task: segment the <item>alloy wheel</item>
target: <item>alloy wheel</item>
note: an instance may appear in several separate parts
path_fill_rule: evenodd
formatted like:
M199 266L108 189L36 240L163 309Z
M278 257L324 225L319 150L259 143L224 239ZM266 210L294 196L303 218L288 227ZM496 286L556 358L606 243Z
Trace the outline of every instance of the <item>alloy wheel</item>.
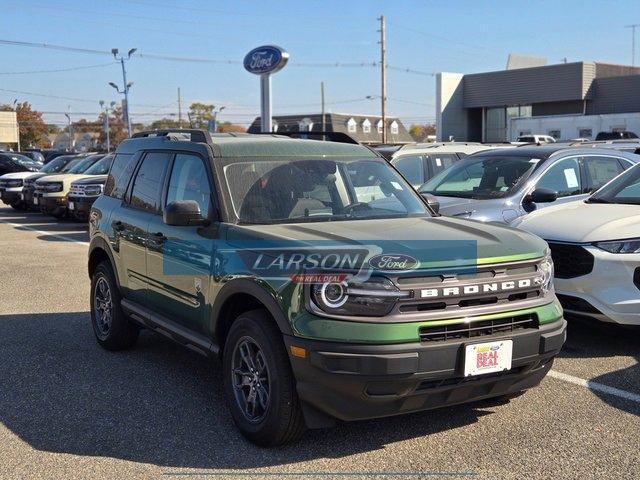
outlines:
M236 344L233 352L231 369L232 381L236 403L247 420L253 423L258 423L266 416L270 402L270 384L269 369L262 351L256 342L251 337L242 337Z

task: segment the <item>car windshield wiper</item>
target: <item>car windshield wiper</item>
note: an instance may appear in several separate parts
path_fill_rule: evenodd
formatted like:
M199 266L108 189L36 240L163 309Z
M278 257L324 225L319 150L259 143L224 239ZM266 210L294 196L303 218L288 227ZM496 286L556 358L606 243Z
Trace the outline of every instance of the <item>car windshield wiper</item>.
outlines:
M585 203L592 203L607 204L614 203L610 201L602 198L592 197L585 200Z

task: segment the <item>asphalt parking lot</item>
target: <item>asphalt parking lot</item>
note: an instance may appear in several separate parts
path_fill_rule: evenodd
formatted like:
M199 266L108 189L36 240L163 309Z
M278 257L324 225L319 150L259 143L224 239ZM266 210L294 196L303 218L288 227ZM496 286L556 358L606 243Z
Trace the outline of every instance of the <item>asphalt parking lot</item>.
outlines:
M82 225L62 222L36 214L23 214L2 206L0 213L0 478L150 478L178 476L188 478L480 478L640 478L639 440L640 432L640 332L571 321L568 342L551 373L540 386L506 403L487 402L386 419L339 425L336 429L309 432L298 444L271 450L260 449L245 441L235 429L221 395L219 366L150 332L143 332L135 349L122 353L109 353L97 347L89 321L89 282L86 272L87 231Z

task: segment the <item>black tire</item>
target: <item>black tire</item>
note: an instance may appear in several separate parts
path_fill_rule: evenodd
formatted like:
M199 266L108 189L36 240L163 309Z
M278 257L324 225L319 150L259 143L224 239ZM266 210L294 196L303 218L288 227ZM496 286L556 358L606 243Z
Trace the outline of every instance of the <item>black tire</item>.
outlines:
M291 442L299 438L306 429L290 363L281 334L270 315L265 310L253 310L242 314L233 322L224 346L223 361L223 376L225 396L236 426L247 439L259 446L268 447L280 445ZM249 379L250 375L242 375L238 373L238 359L242 364L244 359L240 351L246 346L255 348L256 358L260 360L260 354L266 368L260 371L266 371L266 380L257 373L253 378L255 391L261 391L263 395L254 394L253 411L261 414L252 416L248 402L242 403L249 396L250 384L237 389L236 385ZM263 401L265 389L267 393L267 402ZM255 365L260 365L260 361L256 361ZM266 407L261 407L266 402Z
M136 343L139 333L139 328L131 322L122 310L120 305L121 297L111 265L108 261L103 261L98 265L93 273L91 281L91 319L94 332L97 341L103 348L113 351L124 350L130 348Z
M26 210L25 205L21 202L17 202L10 204L10 205L13 209L18 211L22 211Z

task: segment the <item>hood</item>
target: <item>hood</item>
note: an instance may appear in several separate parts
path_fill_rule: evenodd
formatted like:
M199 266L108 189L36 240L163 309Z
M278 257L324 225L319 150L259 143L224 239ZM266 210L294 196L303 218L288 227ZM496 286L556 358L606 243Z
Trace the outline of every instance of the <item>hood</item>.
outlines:
M461 261L455 265L500 263L538 258L544 255L547 250L547 245L542 239L523 231L500 225L476 221L442 217L421 217L415 218L365 220L269 225L230 225L227 235L227 242L242 249L242 242L248 240L281 240L301 242L313 246L315 241L329 241L350 246L366 245L370 242L379 242L391 253L410 253L418 241L436 241L445 246L452 241L462 241L477 246L472 261ZM428 258L417 258L423 268L431 268L439 265L429 264Z
M557 205L529 214L518 224L519 228L529 231L548 240L583 243L631 238L636 238L640 236L640 206L636 205L608 204L590 204L582 202L569 202L571 203Z
M30 171L24 171L22 172L18 172L3 174L5 175L0 176L0 179L23 179L23 180L34 175L34 172Z
M100 184L105 185L108 175L82 175L78 180L73 180L72 184L81 185L85 185L89 184L93 185Z
M68 185L75 180L82 178L87 176L81 174L77 174L59 173L60 174L49 175L42 177L37 180L37 183L42 183L51 181L61 183Z
M503 212L505 202L504 198L483 200L441 196L437 196L440 206L439 212L443 215L452 217L469 218L486 222L497 222L504 223Z
M41 178L48 176L53 176L55 175L44 173L22 172L23 173L27 173L27 174L24 179L27 180L32 180L36 181Z

